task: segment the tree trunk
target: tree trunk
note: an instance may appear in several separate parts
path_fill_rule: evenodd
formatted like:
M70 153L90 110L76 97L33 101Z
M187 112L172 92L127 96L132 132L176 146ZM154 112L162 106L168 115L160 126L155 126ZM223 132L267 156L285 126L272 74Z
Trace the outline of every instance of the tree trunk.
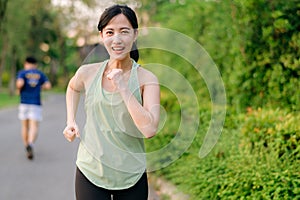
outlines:
M0 3L0 34L2 30L2 23L3 23L6 11L7 5L8 0L1 0Z
M2 47L0 61L0 91L2 87L2 77L3 69L5 65L5 60L7 49L8 46L6 41L2 30L2 26L3 24L6 11L7 5L8 0L1 0L0 3L0 34L1 38L0 40L3 40L0 43L2 42Z
M64 77L63 82L64 86L66 86L68 82L67 83L68 79L68 71L67 67L65 63L65 59L67 55L66 54L66 48L65 41L61 34L60 33L59 42L59 46L61 47L60 50L61 55L59 59L59 67L62 67L63 69L63 75L65 78Z
M10 70L10 75L11 79L10 77L9 88L9 94L10 96L14 96L15 94L15 89L16 89L15 85L16 79L16 70L18 62L17 61L16 47L13 47L12 52L12 60Z
M59 64L57 60L56 59L52 59L50 63L50 67L49 78L50 81L53 86L57 85L57 76L58 66Z
M7 40L3 39L6 37L3 37L1 54L0 57L0 91L2 88L2 76L6 62L6 58L8 49L8 45Z

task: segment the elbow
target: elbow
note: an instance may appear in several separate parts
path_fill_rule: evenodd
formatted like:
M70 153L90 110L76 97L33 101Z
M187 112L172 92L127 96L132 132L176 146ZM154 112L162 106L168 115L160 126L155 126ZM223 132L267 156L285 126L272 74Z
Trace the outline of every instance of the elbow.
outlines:
M157 134L155 133L151 133L149 134L145 134L145 138L148 139L149 139L155 136Z
M17 89L21 89L23 87L24 83L23 79L18 79L16 82L16 87Z
M157 132L157 128L153 128L150 130L148 130L144 132L144 135L146 139L149 139L155 136Z
M139 123L141 124L136 123L137 126L140 131L144 136L147 139L154 137L158 131L159 122L158 120L154 120L154 118L150 115L151 116L147 119L151 119L146 122L149 122L145 124L143 123ZM141 122L143 122L142 120Z

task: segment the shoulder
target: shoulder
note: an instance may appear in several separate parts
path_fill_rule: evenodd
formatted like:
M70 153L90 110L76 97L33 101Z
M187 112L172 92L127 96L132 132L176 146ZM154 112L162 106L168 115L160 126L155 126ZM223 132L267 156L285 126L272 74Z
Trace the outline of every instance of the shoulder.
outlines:
M100 67L101 65L102 67L102 61L101 63L97 63L87 64L80 66L77 70L76 74L80 75L84 75L92 73L96 73Z
M21 71L17 71L19 72L16 74L21 75L25 74L26 71L24 70L19 70Z
M36 69L31 72L39 74L42 76L46 76L44 72L38 69Z
M19 78L24 78L28 75L26 74L29 74L33 72L31 70L27 70L23 69L24 70L20 70L17 75Z
M138 73L139 79L143 82L147 82L158 83L158 79L155 74L150 71L146 69L141 66L139 67L138 68Z
M78 68L75 74L72 78L72 82L77 82L77 84L89 85L89 84L94 78L97 74L99 70L103 65L103 64L101 61L100 63L96 63L88 64L83 65Z

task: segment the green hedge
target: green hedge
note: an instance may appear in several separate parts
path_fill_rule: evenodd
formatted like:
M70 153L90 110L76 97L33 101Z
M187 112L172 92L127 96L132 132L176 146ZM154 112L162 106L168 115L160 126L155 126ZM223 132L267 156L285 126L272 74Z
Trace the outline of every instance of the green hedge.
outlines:
M300 199L300 147L299 143L300 137L300 129L299 125L300 117L299 113L290 113L281 110L263 109L253 110L249 108L247 113L240 114L229 111L222 135L218 143L211 153L203 159L198 158L198 153L202 139L209 121L209 109L201 109L202 117L202 125L196 138L191 146L182 156L182 157L169 166L156 172L156 176L163 176L171 181L180 189L191 196L191 200L208 199L281 199ZM146 145L157 149L159 144L154 142ZM160 144L165 138L159 137ZM168 142L171 139L167 137Z
M289 107L292 110L299 110L300 106L300 97L299 93L300 83L300 35L299 31L300 23L300 5L299 0L274 0L270 1L262 0L222 0L217 1L207 0L164 1L148 1L142 0L143 5L140 9L152 14L149 18L156 27L159 22L161 27L170 28L180 32L192 38L201 44L215 62L222 76L226 89L226 93L229 104L234 105L243 109L249 106L261 107L272 104L273 106L285 108ZM147 52L144 57L152 61L160 62L169 58L168 66L176 67L180 56L161 55L157 55ZM197 87L202 88L198 81L192 81L195 74L187 68L187 64L180 64L176 69L191 81L192 85Z

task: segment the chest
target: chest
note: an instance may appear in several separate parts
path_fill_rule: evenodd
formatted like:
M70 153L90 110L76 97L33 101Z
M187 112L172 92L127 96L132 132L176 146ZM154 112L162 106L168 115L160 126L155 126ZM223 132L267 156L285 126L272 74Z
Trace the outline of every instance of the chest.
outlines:
M107 77L107 73L104 72L102 76L101 85L102 83L102 88L107 91L110 92L116 92L116 83L114 83L114 81L108 79ZM123 74L122 77L122 81L118 84L125 84L127 87L129 83L130 75L131 75L129 71L128 73Z

